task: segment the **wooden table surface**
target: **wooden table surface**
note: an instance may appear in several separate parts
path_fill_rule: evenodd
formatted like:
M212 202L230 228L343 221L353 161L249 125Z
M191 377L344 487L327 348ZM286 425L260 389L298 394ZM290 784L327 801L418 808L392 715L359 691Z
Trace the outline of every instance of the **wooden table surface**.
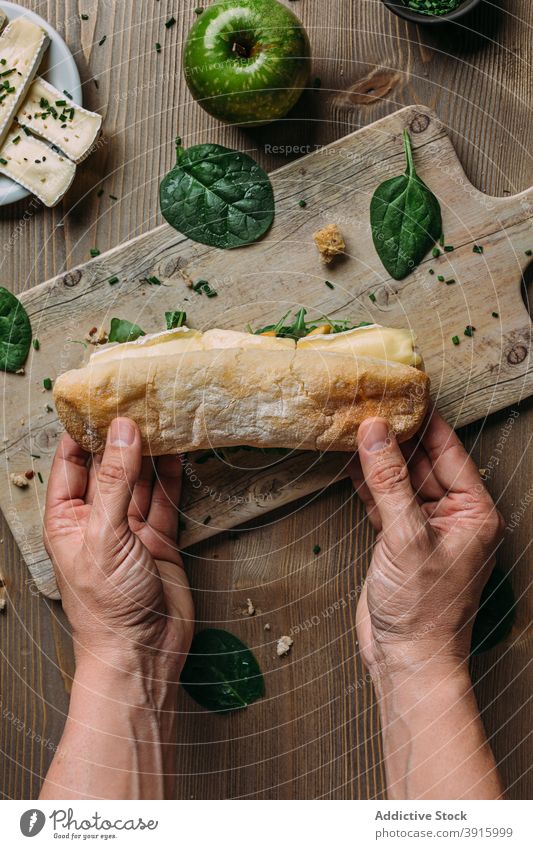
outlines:
M109 248L159 224L158 183L174 160L174 137L179 133L187 145L210 140L249 151L269 170L299 154L273 154L272 146L289 145L301 150L327 143L412 102L432 107L447 127L471 181L489 194L513 194L533 185L533 138L531 134L533 14L529 0L483 3L467 24L434 30L417 28L390 14L379 0L301 0L287 4L303 19L313 44L314 72L322 87L307 93L293 114L284 122L252 132L221 126L191 101L180 70L181 46L194 19L195 4L164 0L136 4L120 0L23 0L22 4L46 17L62 34L76 58L84 85L85 104L104 115L105 142L81 169L67 201L50 212L29 200L0 211L1 282L18 293L88 258L90 247ZM348 484L340 483L301 510L296 505L237 535L220 536L191 550L186 558L200 624L227 627L255 648L266 678L267 698L231 717L204 714L182 693L176 756L180 798L382 798L385 789L378 719L372 692L358 658L355 628L355 598L371 557L372 535ZM533 420L532 401L519 405L461 433L478 464L491 469L487 485L510 524L500 558L521 601L511 645L488 653L473 664L484 722L511 798L531 798L533 787L531 725L531 528L533 492L529 454ZM35 798L64 726L73 662L68 626L59 604L40 598L2 518L0 563L10 598L0 618L1 791L4 798ZM275 638L292 631L295 643L288 659L276 658ZM235 611L251 597L258 614L245 619ZM163 26L173 13L178 21L172 29ZM316 542L322 547L320 556L309 555Z

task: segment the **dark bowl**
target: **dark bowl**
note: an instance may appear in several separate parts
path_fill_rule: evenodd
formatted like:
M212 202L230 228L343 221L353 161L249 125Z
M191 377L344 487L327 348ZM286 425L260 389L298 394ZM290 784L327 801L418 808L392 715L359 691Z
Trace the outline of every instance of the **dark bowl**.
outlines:
M427 15L418 13L403 4L402 0L381 0L390 11L403 18L412 22L424 25L437 25L456 20L460 18L474 9L479 4L480 0L464 0L458 8L448 14L442 15Z

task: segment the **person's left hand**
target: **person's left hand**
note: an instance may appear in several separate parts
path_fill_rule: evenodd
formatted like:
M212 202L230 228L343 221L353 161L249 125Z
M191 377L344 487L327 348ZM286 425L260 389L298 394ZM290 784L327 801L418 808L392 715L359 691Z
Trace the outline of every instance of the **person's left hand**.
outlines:
M111 424L103 457L91 459L68 435L64 435L56 453L47 492L44 532L46 549L53 563L64 609L71 624L77 660L89 656L136 670L140 659L149 658L150 674L177 681L192 640L194 611L191 594L177 545L178 505L181 489L182 467L179 457L142 458L139 428L130 420L121 417Z

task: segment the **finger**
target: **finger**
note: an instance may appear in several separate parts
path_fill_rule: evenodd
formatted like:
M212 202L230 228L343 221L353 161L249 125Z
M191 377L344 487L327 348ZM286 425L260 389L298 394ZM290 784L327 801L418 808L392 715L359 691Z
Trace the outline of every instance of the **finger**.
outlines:
M97 479L98 471L100 467L102 459L102 455L93 455L88 468L88 481L86 495L86 503L93 504L97 486Z
M147 522L153 529L173 540L177 540L179 513L178 509L182 485L182 462L178 455L159 457L156 464L156 476Z
M428 457L432 465L436 479L447 491L460 492L472 491L475 487L477 493L481 493L484 489L479 472L476 465L460 441L454 430L447 424L437 411L433 410L422 437L422 442Z
M403 523L418 524L422 521L422 515L418 507L411 484L407 466L395 436L389 429L386 420L378 418L364 420L360 426L358 434L359 455L365 480L381 518L384 534L399 520Z
M148 514L152 497L154 474L154 462L152 457L143 457L141 467L141 472L134 489L132 499L128 511L128 516L139 521L146 521Z
M445 495L446 491L439 483L435 475L430 461L425 450L417 438L404 443L400 446L407 463L413 489L419 501L434 500L441 498Z
M117 534L129 530L127 515L134 487L140 474L142 459L140 432L136 424L128 418L117 418L112 422L108 432L105 449L97 475L96 489L90 522L92 529L105 536L105 529L113 529Z
M372 495L364 479L360 461L358 457L354 457L350 462L348 469L352 482L355 491L363 503L369 520L374 528L379 532L382 528L381 518Z
M48 484L46 500L47 508L66 502L70 502L76 499L84 499L87 487L88 475L87 463L90 455L79 446L68 434L64 434L57 449L53 462Z

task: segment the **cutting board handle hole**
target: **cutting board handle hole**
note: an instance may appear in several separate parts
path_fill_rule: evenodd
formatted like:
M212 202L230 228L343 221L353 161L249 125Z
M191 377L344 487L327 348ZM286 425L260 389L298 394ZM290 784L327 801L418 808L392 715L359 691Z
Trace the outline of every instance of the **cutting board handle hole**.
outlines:
M521 294L523 302L531 320L533 320L533 262L528 265L523 274L521 282Z

